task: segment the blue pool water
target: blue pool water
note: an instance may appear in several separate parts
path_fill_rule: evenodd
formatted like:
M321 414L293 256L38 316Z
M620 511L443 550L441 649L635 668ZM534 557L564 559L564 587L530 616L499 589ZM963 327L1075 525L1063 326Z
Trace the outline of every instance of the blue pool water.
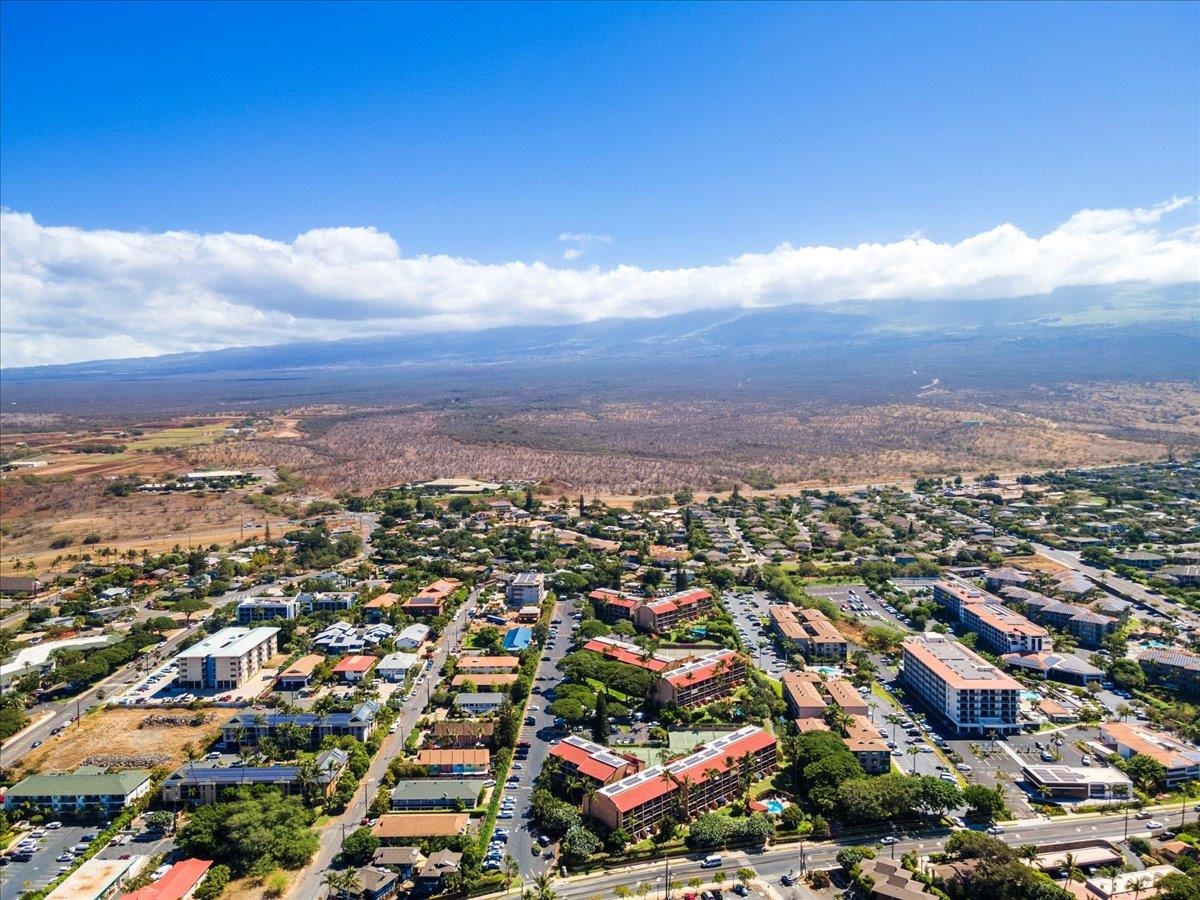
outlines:
M769 812L776 815L781 814L784 809L785 804L781 801L776 799L766 800L764 804Z
M1020 691L1020 698L1032 702L1036 702L1040 701L1041 697L1039 693L1028 691Z

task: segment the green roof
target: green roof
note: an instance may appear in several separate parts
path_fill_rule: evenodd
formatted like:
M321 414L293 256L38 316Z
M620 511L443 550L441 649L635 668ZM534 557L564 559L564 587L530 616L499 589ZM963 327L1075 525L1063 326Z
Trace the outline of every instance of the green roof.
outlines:
M7 798L54 796L99 796L128 795L152 777L148 770L134 769L112 772L96 773L85 770L72 773L63 773L29 776L7 790L5 794Z
M398 782L391 795L394 800L425 802L444 800L451 804L459 800L473 807L483 785L482 780L464 780L429 778L425 779L402 780Z

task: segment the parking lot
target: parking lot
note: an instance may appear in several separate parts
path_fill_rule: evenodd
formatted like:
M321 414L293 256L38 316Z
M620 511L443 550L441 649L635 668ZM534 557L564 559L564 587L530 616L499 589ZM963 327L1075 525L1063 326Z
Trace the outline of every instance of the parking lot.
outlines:
M71 847L81 843L80 839L85 834L97 832L98 827L65 826L58 829L46 830L44 836L37 839L42 849L37 850L28 862L11 861L6 865L0 867L0 899L9 900L27 891L44 888L60 874L59 870L70 865L68 861L58 862L57 858Z
M808 586L804 589L812 596L827 599L848 615L854 615L868 622L872 620L906 631L914 630L901 620L898 614L890 612L884 607L884 602L878 599L865 584L850 584L846 585Z
M731 592L723 595L722 602L733 619L739 634L750 653L750 658L760 670L777 679L788 669L786 661L777 649L772 637L762 624L767 617L771 599L765 591Z

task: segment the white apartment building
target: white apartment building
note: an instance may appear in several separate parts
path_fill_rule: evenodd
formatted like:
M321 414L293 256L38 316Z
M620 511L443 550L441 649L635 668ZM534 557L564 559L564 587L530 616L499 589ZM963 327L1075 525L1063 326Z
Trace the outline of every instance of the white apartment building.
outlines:
M903 643L903 683L933 714L960 733L985 735L992 731L999 735L1019 732L1018 705L1020 684L949 636L937 634L908 637Z
M961 613L961 621L964 627L978 634L983 646L997 654L1018 653L1035 653L1048 652L1053 649L1049 632L1045 628L1030 621L1025 617L996 603L973 603L964 606Z
M249 628L228 626L176 655L175 660L178 665L177 683L184 689L230 690L238 688L264 665L277 651L278 628L265 627Z
M540 606L545 596L545 576L541 573L520 573L508 584L506 600L509 606L518 608L525 606Z

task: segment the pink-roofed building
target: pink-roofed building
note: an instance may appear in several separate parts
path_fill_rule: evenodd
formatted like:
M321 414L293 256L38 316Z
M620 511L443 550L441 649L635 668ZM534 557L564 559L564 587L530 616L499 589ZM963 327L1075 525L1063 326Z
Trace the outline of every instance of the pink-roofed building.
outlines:
M203 860L195 858L189 858L174 864L162 877L148 885L135 891L123 894L120 900L189 900L213 864L211 860Z

